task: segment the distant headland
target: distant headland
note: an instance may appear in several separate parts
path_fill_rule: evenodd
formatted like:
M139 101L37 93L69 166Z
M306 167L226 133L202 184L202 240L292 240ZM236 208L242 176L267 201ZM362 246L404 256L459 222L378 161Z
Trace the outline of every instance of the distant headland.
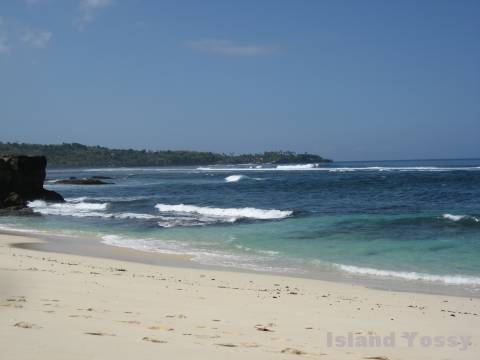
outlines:
M54 168L99 167L126 167L149 166L184 166L251 163L256 164L267 163L280 164L321 163L332 162L332 160L326 159L318 155L306 153L297 153L289 151L270 151L258 154L231 154L195 151L171 150L154 151L127 149L112 149L100 146L88 146L76 143L68 143L48 145L21 143L6 143L0 142L0 156L14 155L47 156L49 167Z

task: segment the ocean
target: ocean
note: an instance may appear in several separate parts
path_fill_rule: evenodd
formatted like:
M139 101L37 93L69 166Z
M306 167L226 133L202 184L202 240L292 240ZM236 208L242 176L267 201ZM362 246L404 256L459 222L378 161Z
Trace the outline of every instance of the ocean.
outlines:
M480 296L480 160L433 160L425 161L339 162L331 164L276 165L248 165L165 168L49 169L45 186L62 194L68 202L62 204L48 204L42 201L33 201L29 205L38 216L0 217L0 229L36 232L40 234L75 235L80 239L88 237L112 246L169 254L187 254L198 264L224 268L320 278L398 289L442 289L453 294L458 290L474 296ZM91 176L109 176L113 185L84 186L54 184L54 179Z

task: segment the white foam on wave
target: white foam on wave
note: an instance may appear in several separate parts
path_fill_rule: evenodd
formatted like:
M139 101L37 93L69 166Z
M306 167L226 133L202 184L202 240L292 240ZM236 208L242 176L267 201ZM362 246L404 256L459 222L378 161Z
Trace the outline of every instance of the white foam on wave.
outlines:
M447 213L442 215L443 218L449 220L456 222L458 222L464 220L469 220L475 222L480 222L480 219L476 217L468 215L455 215Z
M111 215L115 218L122 219L155 219L158 217L156 216L151 214L137 213L116 213Z
M83 169L80 171L87 172L142 172L155 172L172 171L187 170L184 168L175 168L169 167L171 168L163 167L114 167L110 168L93 168Z
M84 202L88 200L107 202L128 202L140 200L150 199L150 197L144 196L110 196L90 197L85 196L81 197L67 198L65 200L68 202L78 203L79 202Z
M242 180L252 180L259 181L266 180L265 178L261 178L251 177L244 175L231 175L226 177L225 176L225 181L228 182L238 182Z
M372 172L376 171L381 172L437 172L460 171L479 171L480 167L436 167L432 166L424 167L383 167L379 166L363 167L322 167L318 164L303 164L301 165L279 165L275 167L250 167L246 168L236 167L199 167L195 170L202 171L217 171L221 172L232 171L321 171L335 173L350 172L361 171Z
M107 212L109 203L104 203L86 202L86 197L70 198L66 203L50 203L40 200L29 202L28 205L34 212L44 215L67 216L84 218L87 217L95 217L107 219L127 219L150 220L158 220L158 225L165 228L180 226L200 226L217 223L232 223L242 218L266 220L279 219L292 215L292 211L270 210L265 210L253 208L228 208L224 209L181 204L175 205L158 204L155 206L161 214L155 214L128 212Z
M82 197L66 198L65 197L65 201L73 203L78 203L83 202L88 199L86 198L88 197L84 196Z
M45 215L63 215L79 217L84 217L95 216L104 217L105 213L103 211L107 210L108 203L95 203L77 202L55 203L47 203L41 200L34 200L36 201L29 202L28 205L34 212L39 213Z
M116 235L104 235L102 238L102 243L112 246L123 247L146 252L154 252L175 255L182 255L191 257L191 260L204 265L209 265L222 266L262 272L291 273L303 273L306 271L296 268L275 266L266 262L271 261L273 254L269 254L269 256L259 255L238 254L218 249L203 248L174 240L145 239L133 238L128 238Z
M84 197L80 198L73 198L64 203L47 203L41 200L36 200L28 203L28 206L35 212L44 215L70 216L75 217L96 217L105 218L128 219L143 219L145 220L158 218L156 216L151 214L135 213L128 212L120 213L107 213L108 203L94 203L84 202Z
M445 219L446 219L454 221L459 221L465 218L465 215L457 215L447 214L449 213L441 215Z
M281 219L292 215L293 211L285 211L272 209L268 210L252 208L248 207L244 208L224 208L202 207L193 205L177 204L179 205L158 204L155 206L160 212L173 213L180 213L187 214L192 213L217 218L225 218L230 219L233 221L240 218L245 218L265 220L272 219Z
M16 224L2 224L0 227L0 231L4 231L13 232L21 234L47 235L51 235L56 236L60 235L63 237L69 237L73 238L78 237L78 233L72 230L58 229L44 229L46 230L40 229L26 228L20 227L24 225Z
M23 233L34 234L44 234L45 232L41 230L25 228L20 228L15 225L14 225L2 224L4 225L0 225L0 230L4 231L13 232Z
M226 182L237 182L243 179L248 178L244 175L229 175L231 176L227 176L225 179Z
M81 201L81 198L78 198L71 202L59 203L47 203L42 200L37 200L29 202L28 205L31 208L35 210L44 210L45 208L52 209L75 209L80 211L87 210L106 210L108 203L88 203Z
M398 278L399 279L414 281L418 281L435 282L450 285L480 285L480 277L476 277L463 275L436 275L423 273L383 270L372 268L361 267L339 264L335 264L337 267L346 272L359 275L364 275L380 277Z
M280 165L276 166L276 169L279 170L305 170L312 169L318 167L318 164L299 164L297 165Z
M185 248L183 244L179 242L171 241L166 240L164 241L144 239L136 239L126 238L121 236L115 235L104 235L101 242L107 245L119 247L130 248L136 250L148 252L157 252L166 254L181 255L189 255Z

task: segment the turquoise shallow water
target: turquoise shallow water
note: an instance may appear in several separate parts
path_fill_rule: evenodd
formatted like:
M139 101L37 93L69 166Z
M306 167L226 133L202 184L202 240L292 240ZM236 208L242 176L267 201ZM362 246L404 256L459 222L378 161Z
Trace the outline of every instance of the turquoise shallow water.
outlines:
M480 160L437 160L439 161L342 163L327 166L312 164L300 166L235 166L165 169L95 169L49 170L47 187L63 194L67 199L67 204L51 205L39 201L29 204L40 217L0 217L0 226L5 229L27 229L49 233L65 233L92 236L110 245L129 247L146 251L189 254L199 263L251 270L312 275L327 273L346 276L461 287L476 292L480 287ZM94 175L109 175L115 185L99 186L79 186L55 185L51 180L73 176L82 177Z

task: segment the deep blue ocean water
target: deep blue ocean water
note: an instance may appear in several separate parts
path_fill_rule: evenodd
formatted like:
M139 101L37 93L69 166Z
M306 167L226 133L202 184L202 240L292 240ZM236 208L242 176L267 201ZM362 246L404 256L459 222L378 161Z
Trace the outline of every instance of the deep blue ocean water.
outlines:
M59 192L68 200L66 204L46 204L40 201L31 202L30 207L42 216L32 217L0 217L0 226L4 229L28 229L50 233L65 233L93 237L109 245L129 247L146 251L192 255L195 262L232 268L313 276L324 273L347 277L379 278L397 281L465 287L480 292L480 160L436 160L427 161L340 162L326 165L307 164L300 166L249 165L178 168L127 168L48 170L46 187ZM56 185L52 180L71 176L86 177L95 175L107 175L115 185L93 186Z

